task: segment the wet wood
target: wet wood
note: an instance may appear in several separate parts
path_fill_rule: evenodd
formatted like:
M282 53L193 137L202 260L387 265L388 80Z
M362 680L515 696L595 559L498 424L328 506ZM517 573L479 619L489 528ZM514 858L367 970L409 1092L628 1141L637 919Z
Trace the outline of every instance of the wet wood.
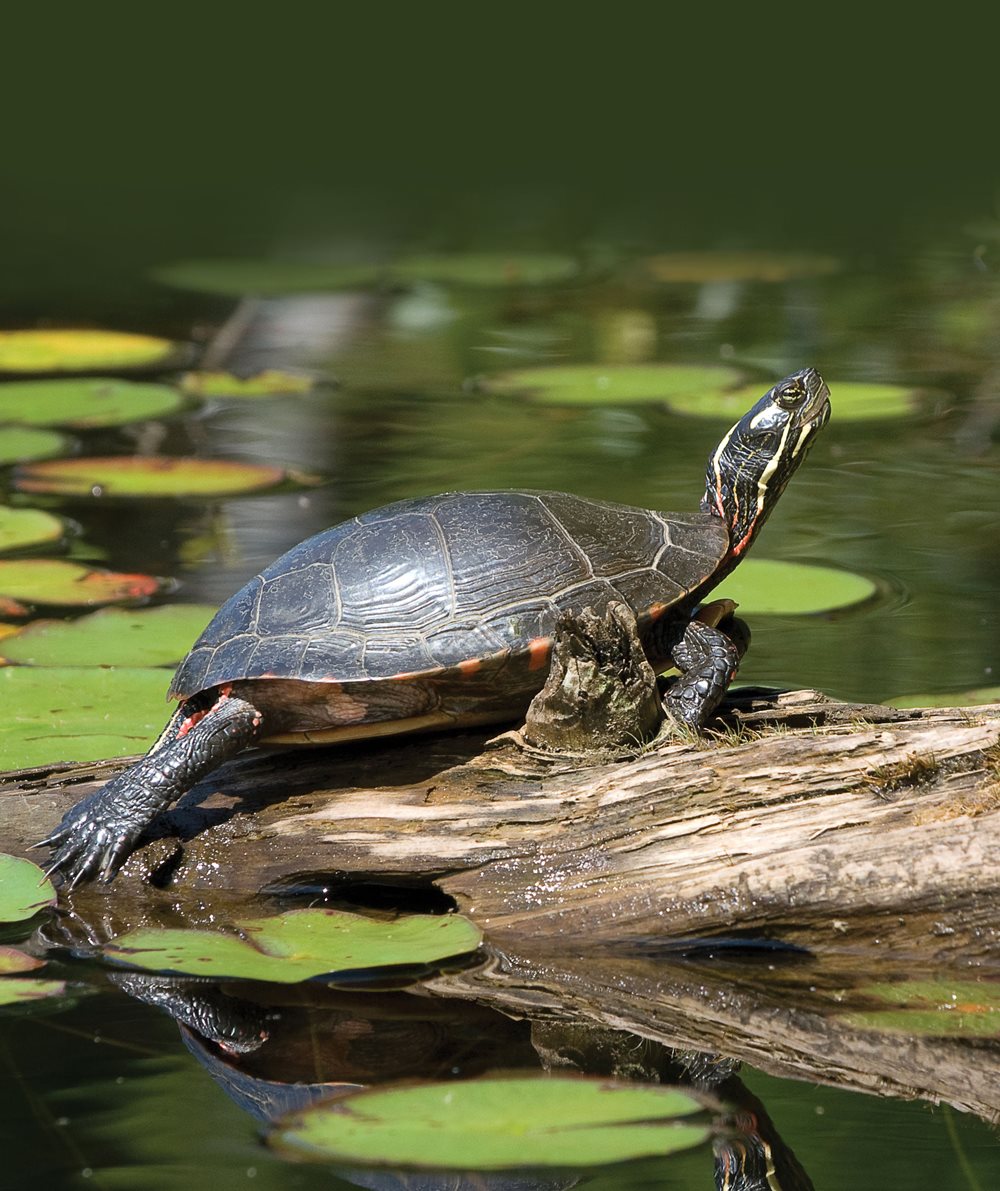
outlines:
M590 950L634 940L760 934L817 949L917 956L926 963L1000 962L1000 707L911 711L835 704L812 691L777 696L747 695L726 704L727 735L668 744L629 760L587 765L572 759L549 759L505 739L491 746L483 732L377 741L332 749L245 756L190 793L164 823L164 835L141 848L112 887L78 891L76 899L138 900L158 895L146 883L151 873L168 898L205 898L213 891L240 895L310 881L435 882L504 947L529 942L533 956L586 940ZM19 853L49 830L66 809L121 766L109 763L5 775L1 785L2 849Z

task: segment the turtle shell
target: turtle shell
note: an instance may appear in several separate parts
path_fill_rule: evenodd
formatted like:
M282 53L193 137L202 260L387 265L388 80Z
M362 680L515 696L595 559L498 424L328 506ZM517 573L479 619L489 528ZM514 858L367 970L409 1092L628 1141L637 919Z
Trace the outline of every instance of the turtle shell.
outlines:
M224 604L175 673L170 695L186 699L210 687L245 679L289 679L309 683L370 683L450 671L489 656L526 654L540 639L549 637L561 612L604 608L613 601L625 601L640 617L678 604L710 584L729 550L728 530L721 519L706 513L673 515L551 492L484 491L449 494L394 503L335 526L300 543L250 581Z

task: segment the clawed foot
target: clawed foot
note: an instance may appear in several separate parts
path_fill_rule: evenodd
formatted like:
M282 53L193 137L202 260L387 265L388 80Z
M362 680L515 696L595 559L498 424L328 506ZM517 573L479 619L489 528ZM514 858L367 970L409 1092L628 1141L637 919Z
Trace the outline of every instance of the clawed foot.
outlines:
M48 876L58 875L70 892L82 881L96 878L106 883L112 879L131 851L146 825L144 821L124 818L102 790L79 803L66 814L54 832L35 846L56 848L46 872Z

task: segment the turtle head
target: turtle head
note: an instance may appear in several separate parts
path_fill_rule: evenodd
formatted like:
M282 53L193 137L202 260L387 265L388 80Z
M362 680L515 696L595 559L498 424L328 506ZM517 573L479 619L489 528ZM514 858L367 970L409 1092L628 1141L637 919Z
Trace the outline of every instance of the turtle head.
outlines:
M723 518L730 526L731 556L737 559L748 548L790 479L807 454L810 445L830 416L829 388L815 369L807 368L794 373L777 383L727 432L709 459L703 509Z

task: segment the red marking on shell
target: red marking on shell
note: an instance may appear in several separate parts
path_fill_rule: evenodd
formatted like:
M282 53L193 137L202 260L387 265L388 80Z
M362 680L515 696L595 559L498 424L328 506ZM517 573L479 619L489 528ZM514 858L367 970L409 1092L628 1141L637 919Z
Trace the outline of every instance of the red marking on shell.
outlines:
M528 642L528 650L529 660L528 667L529 671L535 671L546 665L548 661L551 647L551 639L544 637L537 637Z
M482 660L477 658L470 658L458 663L457 667L461 674L466 676L470 676L478 671L482 668Z
M647 609L645 614L649 619L654 620L658 619L666 610L668 606L666 603L659 602L652 605Z

